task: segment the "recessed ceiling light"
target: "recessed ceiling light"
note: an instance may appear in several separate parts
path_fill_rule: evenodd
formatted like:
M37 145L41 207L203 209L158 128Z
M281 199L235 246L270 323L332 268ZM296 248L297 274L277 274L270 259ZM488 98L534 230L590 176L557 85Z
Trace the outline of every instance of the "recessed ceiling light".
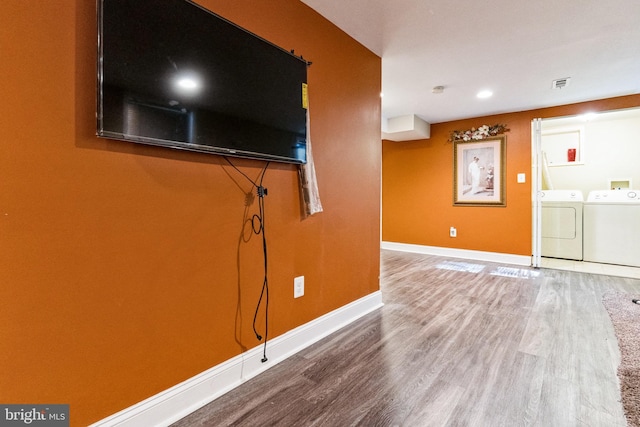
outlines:
M192 78L182 78L177 81L177 85L181 88L187 90L194 90L198 88L198 84L196 80Z
M479 92L478 91L477 97L481 99L489 98L490 97L493 95L493 92L489 90L483 90Z
M182 74L176 77L174 81L175 87L181 94L186 95L195 94L199 92L201 88L201 81L199 77L193 73L188 73L186 74Z
M597 116L597 114L593 112L588 112L590 113L586 113L579 116L584 122L590 121L596 118Z

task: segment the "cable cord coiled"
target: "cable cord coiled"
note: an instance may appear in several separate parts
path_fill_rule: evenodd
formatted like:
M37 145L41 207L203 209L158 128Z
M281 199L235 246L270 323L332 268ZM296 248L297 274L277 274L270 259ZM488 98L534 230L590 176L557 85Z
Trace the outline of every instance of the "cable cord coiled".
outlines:
M268 359L266 355L268 337L269 313L269 294L268 271L268 256L267 243L265 231L265 211L264 198L267 194L267 189L262 185L265 174L270 163L268 160L260 173L258 183L250 178L243 172L236 167L226 156L225 160L237 171L242 175L255 187L258 198L259 213L253 215L251 220L252 230L254 234L262 236L262 240L264 267L264 277L261 291L254 314L252 326L257 339L261 341L263 338L257 330L256 324L260 308L264 301L265 309L265 324L263 354L262 363L266 362Z

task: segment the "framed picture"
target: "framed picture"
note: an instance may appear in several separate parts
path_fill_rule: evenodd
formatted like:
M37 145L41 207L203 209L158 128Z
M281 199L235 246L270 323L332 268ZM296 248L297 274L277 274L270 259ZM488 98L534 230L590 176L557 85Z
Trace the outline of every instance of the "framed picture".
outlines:
M506 206L505 193L505 170L506 136L497 136L475 141L454 141L454 206Z

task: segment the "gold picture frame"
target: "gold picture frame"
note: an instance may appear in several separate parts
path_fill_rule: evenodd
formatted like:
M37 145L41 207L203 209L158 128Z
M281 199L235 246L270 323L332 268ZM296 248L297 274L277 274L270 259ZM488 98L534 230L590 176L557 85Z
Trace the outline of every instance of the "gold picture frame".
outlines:
M506 147L506 136L495 136L480 140L466 141L461 140L453 141L454 147L454 206L506 206L505 193L505 169Z

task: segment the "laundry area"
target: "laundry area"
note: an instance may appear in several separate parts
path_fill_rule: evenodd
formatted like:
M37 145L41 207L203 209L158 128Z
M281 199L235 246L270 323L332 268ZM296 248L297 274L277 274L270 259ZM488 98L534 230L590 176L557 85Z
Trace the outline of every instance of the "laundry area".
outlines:
M538 231L534 226L534 240L536 231L541 235L540 253L543 258L577 262L607 264L618 266L640 267L640 146L636 136L640 134L640 108L577 116L542 120L541 157L542 186L537 195L540 206L540 226Z

